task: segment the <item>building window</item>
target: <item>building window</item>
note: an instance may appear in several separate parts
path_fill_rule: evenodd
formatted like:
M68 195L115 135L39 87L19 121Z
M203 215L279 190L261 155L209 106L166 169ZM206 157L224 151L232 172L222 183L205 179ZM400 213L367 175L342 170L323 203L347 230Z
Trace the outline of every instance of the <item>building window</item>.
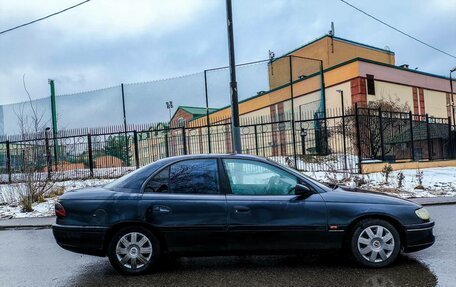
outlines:
M375 89L374 76L369 74L366 75L367 79L367 91L368 95L375 95Z

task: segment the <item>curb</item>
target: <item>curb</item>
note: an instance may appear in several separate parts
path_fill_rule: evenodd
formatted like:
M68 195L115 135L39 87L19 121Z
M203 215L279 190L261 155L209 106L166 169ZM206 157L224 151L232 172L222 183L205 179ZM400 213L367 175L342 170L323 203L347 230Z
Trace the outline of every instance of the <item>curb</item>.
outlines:
M35 230L46 229L50 229L52 226L52 224L48 224L44 225L6 225L0 226L0 231L7 230Z
M455 205L456 203L456 201L450 201L446 202L438 202L422 203L417 203L423 206L430 206L447 205Z
M437 199L429 198L410 198L412 199L407 199L415 203L419 204L423 206L427 206L446 205L451 205L456 204L456 199L454 198L435 198Z
M44 229L50 229L55 222L56 221L55 216L47 216L45 217L20 218L6 219L0 220L0 230L23 230Z

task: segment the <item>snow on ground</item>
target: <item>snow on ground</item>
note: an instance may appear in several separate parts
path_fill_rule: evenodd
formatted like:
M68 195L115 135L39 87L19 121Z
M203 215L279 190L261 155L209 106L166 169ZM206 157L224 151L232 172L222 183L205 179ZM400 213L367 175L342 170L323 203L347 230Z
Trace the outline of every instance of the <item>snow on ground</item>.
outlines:
M303 155L296 158L297 169L301 171L310 172L324 170L338 171L349 170L353 171L358 170L358 157L353 155L333 154L327 156L313 155ZM294 166L294 156L272 156L267 158L284 165Z
M358 187L362 189L384 192L404 198L425 197L450 196L456 196L456 167L442 167L438 168L430 168L418 170L398 170L390 173L388 183L385 182L385 176L381 172L359 175L338 173L322 172L305 172L303 173L316 179L322 182L335 183L351 187ZM399 187L398 175L401 172L404 176L402 187ZM419 178L416 176L418 171L422 171L422 183L420 187Z
M384 192L404 198L423 197L450 196L456 196L456 167L444 167L440 168L435 168L421 169L422 173L422 183L419 187L419 179L417 176L417 170L392 171L386 184L385 177L381 172L362 175L346 173L341 173L329 171L323 172L302 172L305 174L322 182L333 183L369 190ZM0 184L0 218L38 217L54 215L54 204L58 197L46 198L44 202L33 204L34 211L28 213L22 212L19 203L19 196L18 191L23 183L15 184ZM99 185L103 185L109 183L113 179L88 179L84 180L70 180L55 183L54 188L58 188L63 189L63 192L74 189ZM402 188L398 186L398 174L401 172L404 176Z

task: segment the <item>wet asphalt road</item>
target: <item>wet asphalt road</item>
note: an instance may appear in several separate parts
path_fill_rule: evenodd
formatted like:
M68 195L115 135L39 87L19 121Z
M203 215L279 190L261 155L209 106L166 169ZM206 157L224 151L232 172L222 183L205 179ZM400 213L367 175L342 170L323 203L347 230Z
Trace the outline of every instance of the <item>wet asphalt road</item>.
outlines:
M456 282L456 246L453 238L456 238L456 222L453 218L456 213L456 205L428 207L438 224L436 228L437 243L429 249L410 255L401 256L397 263L390 267L381 269L370 269L362 268L350 262L340 255L276 256L267 256L182 258L172 260L155 273L146 276L128 277L117 274L111 267L107 258L101 258L76 254L64 250L57 246L50 230L20 230L0 231L0 286L210 286L383 286L454 286Z

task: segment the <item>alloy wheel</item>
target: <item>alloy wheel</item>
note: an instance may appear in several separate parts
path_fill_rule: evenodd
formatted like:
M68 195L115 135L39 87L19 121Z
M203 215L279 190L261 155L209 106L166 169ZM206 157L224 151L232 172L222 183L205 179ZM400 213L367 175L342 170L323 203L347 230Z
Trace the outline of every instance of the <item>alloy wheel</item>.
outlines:
M384 261L388 259L393 253L395 247L395 243L393 235L390 230L389 230L383 226L377 225L373 225L365 228L360 234L358 238L357 243L358 250L362 257L368 261L374 263L379 263Z
M119 239L116 246L116 255L119 262L126 268L134 270L139 269L143 267L151 260L153 252L151 241L144 234L137 232L132 232L126 234Z

